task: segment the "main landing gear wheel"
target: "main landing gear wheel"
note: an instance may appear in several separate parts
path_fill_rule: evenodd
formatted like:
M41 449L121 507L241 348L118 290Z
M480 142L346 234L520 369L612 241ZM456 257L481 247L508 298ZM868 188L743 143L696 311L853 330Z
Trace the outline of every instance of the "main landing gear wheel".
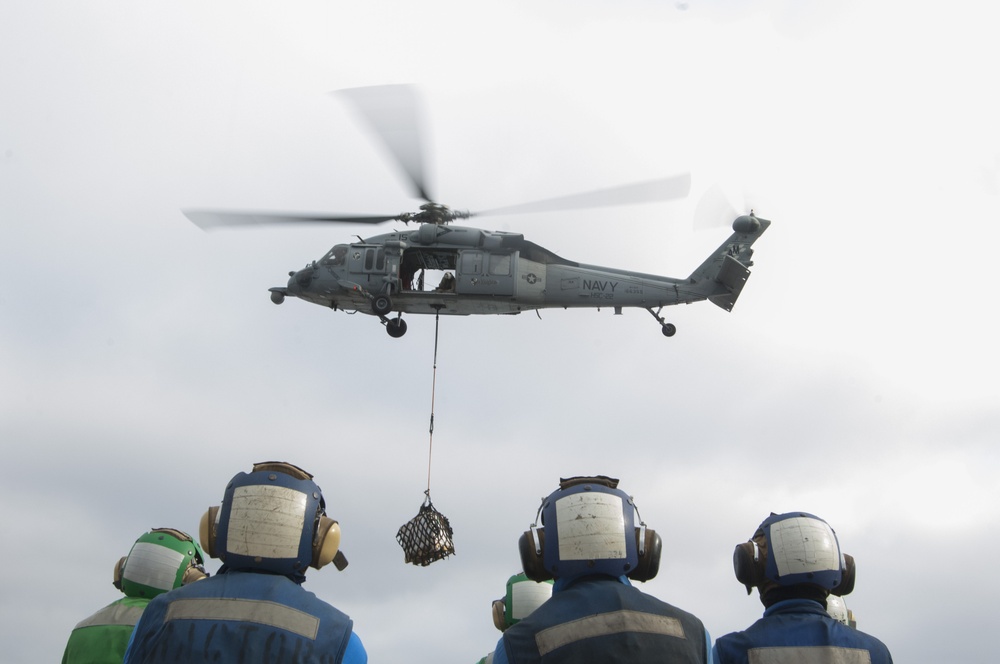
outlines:
M373 297L371 303L373 312L379 316L384 316L391 312L392 308L392 303L391 298L387 295L378 295Z
M385 325L386 330L390 337L397 338L401 337L406 333L407 325L405 321L401 318L395 318L387 321Z

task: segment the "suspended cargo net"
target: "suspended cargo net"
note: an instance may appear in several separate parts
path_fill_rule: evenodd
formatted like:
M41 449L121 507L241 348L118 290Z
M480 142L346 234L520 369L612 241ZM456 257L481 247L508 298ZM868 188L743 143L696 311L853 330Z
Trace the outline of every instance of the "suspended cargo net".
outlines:
M453 532L448 519L434 508L430 498L431 463L433 445L434 419L434 398L436 387L436 377L439 323L439 315L435 316L435 334L429 439L427 486L424 502L415 517L399 528L396 538L405 553L405 562L421 566L425 566L454 554Z
M447 518L435 509L428 496L417 515L398 530L396 538L405 553L405 562L421 566L425 566L454 554L453 531Z

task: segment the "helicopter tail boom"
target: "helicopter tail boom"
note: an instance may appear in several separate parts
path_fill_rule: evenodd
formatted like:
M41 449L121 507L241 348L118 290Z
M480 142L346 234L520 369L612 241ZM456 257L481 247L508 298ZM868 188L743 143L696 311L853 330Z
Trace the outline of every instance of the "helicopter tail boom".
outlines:
M752 244L766 231L771 222L765 219L760 219L752 214L738 217L733 224L734 233L690 275L689 282L705 289L706 299L727 311L731 311L750 275L749 267L753 265L751 258L753 254Z

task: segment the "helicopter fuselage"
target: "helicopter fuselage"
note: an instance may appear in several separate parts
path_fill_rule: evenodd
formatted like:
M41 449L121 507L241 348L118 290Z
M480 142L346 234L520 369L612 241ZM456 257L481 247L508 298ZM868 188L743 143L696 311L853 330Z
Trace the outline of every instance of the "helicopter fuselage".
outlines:
M402 314L511 314L546 308L611 308L618 314L625 307L643 307L657 319L665 336L673 336L677 328L658 314L663 306L707 300L728 311L732 309L750 273L752 246L771 223L752 214L740 216L733 222L733 234L686 278L675 278L572 262L524 239L524 235L451 225L453 221L484 215L502 215L572 210L680 199L690 194L691 176L687 174L473 212L453 209L434 201L424 174L420 121L413 90L407 86L375 86L341 91L356 108L411 184L411 194L423 201L419 211L396 214L347 214L189 209L184 214L201 228L299 223L335 223L368 224L391 222L416 223L415 227L334 246L324 257L289 275L288 285L269 288L272 301L279 305L289 296L337 310L375 315L393 338L404 335L407 325Z
M352 244L337 245L321 259L290 275L287 288L271 290L327 307L379 315L371 306L373 296L390 295L392 310L400 313L468 315L477 314L513 314L542 308L599 307L636 307L651 308L706 299L703 293L688 287L690 281L569 261L525 239L523 235L447 225L424 224L414 231L383 234ZM426 283L425 275L444 271L443 283Z

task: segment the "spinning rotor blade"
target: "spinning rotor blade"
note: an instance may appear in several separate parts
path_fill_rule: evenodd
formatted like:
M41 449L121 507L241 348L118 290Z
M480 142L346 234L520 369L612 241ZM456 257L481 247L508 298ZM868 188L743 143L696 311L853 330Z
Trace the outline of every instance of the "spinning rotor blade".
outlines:
M275 225L301 223L350 223L373 224L396 219L399 215L335 215L265 212L246 212L215 210L194 209L182 211L187 218L202 229L207 231L223 227L230 227L264 225Z
M738 216L745 215L756 209L770 208L771 206L757 196L751 194L741 187L730 184L724 185L717 181L703 193L696 206L694 213L694 230L712 229L727 226Z
M676 199L686 197L690 191L691 179L690 174L683 174L674 177L627 185L499 208L473 213L474 216L501 214L516 214L635 204Z
M419 112L419 101L414 87L405 85L386 85L346 89L335 92L351 102L355 109L385 146L412 183L416 196L428 202L432 201L426 182L423 146L423 133Z
M705 192L699 200L694 212L694 229L699 230L716 228L728 224L742 213L737 211L720 185L716 183Z

